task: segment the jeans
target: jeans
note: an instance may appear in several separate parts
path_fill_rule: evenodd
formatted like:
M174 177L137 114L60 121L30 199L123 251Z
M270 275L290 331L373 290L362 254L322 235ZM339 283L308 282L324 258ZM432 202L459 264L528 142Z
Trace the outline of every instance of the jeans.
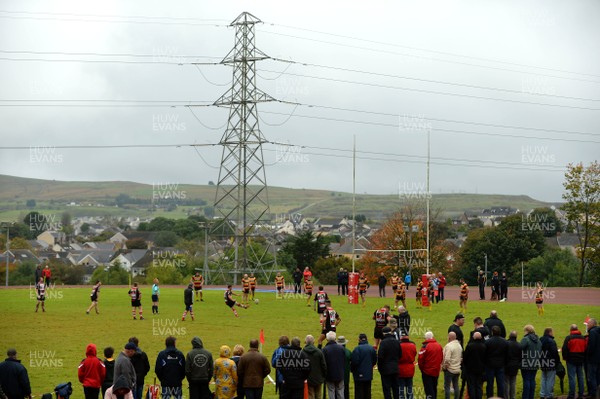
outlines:
M358 381L354 380L355 393L354 398L357 399L371 399L371 388L372 382L371 380L365 381Z
M444 372L444 383L445 399L450 399L450 393L451 395L450 389L452 385L454 392L454 399L459 399L460 388L458 384L460 374L454 374L446 370Z
M523 370L522 368L521 372L523 381L523 388L522 399L534 399L536 384L536 376L537 370Z
M600 383L600 364L596 363L588 363L588 392L589 396L594 397L598 392L598 386Z
M395 399L399 399L399 391L398 378L397 373L393 374L381 375L381 379L384 397L386 399L391 399L392 397Z
M399 399L412 399L414 398L413 391L413 378L398 378L399 389L400 391Z
M210 399L211 394L209 387L209 382L189 381L189 399Z
M438 291L438 295L439 301L443 301L445 299L444 296L444 289L446 288L439 288Z
M172 387L162 386L162 399L169 399L172 397L175 399L182 399L182 387Z
M493 368L489 367L486 370L487 379L486 390L486 394L488 398L493 397L494 389L494 379L496 380L497 388L497 396L501 398L504 393L504 367Z
M423 373L422 376L422 380L423 382L426 399L436 399L437 397L437 391L438 377L436 376L431 376Z
M469 398L472 399L482 399L483 395L482 384L483 375L479 374L475 374L469 373L467 376L467 383Z
M504 381L504 388L505 390L504 395L504 399L515 399L516 393L516 380L517 376L516 375L512 376L509 376L505 374Z
M546 371L542 370L541 381L540 398L553 398L553 393L555 382L556 370L550 370Z
M326 382L328 397L328 399L344 399L344 380L336 382L330 381Z
M578 397L583 397L584 390L583 364L577 365L566 361L569 385L569 389L568 398L575 398L575 379L577 376L578 392Z

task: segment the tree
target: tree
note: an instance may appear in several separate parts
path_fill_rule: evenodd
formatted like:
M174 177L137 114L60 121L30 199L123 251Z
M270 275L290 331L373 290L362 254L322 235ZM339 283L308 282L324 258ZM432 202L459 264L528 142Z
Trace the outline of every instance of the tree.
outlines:
M94 271L91 278L90 283L94 283L99 279L103 284L118 285L123 285L129 283L129 273L119 265L113 266L98 266Z
M542 208L536 208L529 214L525 216L522 222L524 228L532 229L536 229L542 232L545 237L554 237L563 230L562 224L553 209L546 207Z
M32 211L25 216L23 220L24 223L27 227L29 231L26 238L29 239L35 239L39 234L43 233L46 229L48 222L45 216L36 211Z
M10 249L26 249L30 250L32 249L30 244L24 238L20 237L16 237L12 239L11 240L9 244Z
M145 249L149 248L145 240L141 238L134 238L130 240L127 240L125 244L128 249Z
M558 249L551 249L541 256L532 259L524 265L523 272L523 278L528 286L534 286L535 282L540 281L544 283L544 285L553 287L564 286L573 286L577 284L578 276L577 265L578 267L578 259L567 249L560 250ZM521 265L516 265L513 269L513 275L518 275L521 271Z
M600 210L600 164L596 160L586 167L581 163L574 165L569 163L565 175L563 199L567 202L562 207L570 223L574 224L574 229L579 239L578 255L580 260L578 285L583 286L586 269L597 265L592 260L600 250Z
M296 266L303 270L306 266L313 267L315 263L319 258L323 258L329 256L329 247L323 236L319 235L315 236L312 231L305 231L296 236L289 236L284 243L281 251L289 253L296 260Z
M317 279L320 284L329 285L337 284L337 274L341 267L348 270L352 268L352 264L351 260L345 257L328 257L326 258L321 258L317 260L313 268L313 276Z
M150 222L147 227L148 231L173 231L176 222L174 219L170 219L163 217L157 217Z
M17 265L15 271L11 275L8 282L12 285L24 285L35 284L35 272L36 264L30 261L26 261L21 264Z
M86 234L88 233L90 229L90 225L87 223L83 223L80 228L80 230L82 234Z
M160 247L172 247L176 245L179 240L179 238L175 232L171 231L160 231L156 234L155 241L156 245Z
M64 233L66 237L66 241L68 244L71 240L72 236L74 232L74 229L72 225L72 216L69 212L64 212L61 216L61 222L62 230Z

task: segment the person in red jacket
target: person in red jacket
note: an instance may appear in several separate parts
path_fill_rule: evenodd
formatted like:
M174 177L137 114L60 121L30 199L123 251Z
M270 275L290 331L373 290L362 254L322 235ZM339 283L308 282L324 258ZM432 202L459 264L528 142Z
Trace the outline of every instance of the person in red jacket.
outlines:
M575 386L577 381L578 389L578 394L577 398L582 398L584 393L584 365L587 342L585 338L578 329L577 325L573 324L570 327L570 333L565 339L562 348L562 352L563 360L566 361L569 386L568 398L571 399L575 398Z
M437 399L437 385L443 359L443 347L436 341L432 332L428 331L425 335L425 340L423 343L418 355L418 364L422 374L422 379L426 396L429 399Z
M416 344L410 340L408 335L402 335L400 344L402 353L398 365L398 379L400 390L400 399L413 399L413 379L415 371L415 360L417 353Z
M86 349L86 357L80 364L78 368L78 373L79 381L83 384L85 399L98 399L101 387L106 375L106 368L104 364L97 356L97 349L95 344L89 343Z
M438 282L439 280L438 289L438 301L444 301L445 297L444 294L446 283L446 279L440 271L438 274Z

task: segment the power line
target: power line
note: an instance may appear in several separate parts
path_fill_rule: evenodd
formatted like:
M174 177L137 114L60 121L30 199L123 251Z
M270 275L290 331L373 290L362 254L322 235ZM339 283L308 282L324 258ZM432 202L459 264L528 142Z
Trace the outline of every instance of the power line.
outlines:
M261 32L264 33L294 38L321 43L334 45L343 47L382 53L386 54L403 56L430 60L435 61L455 64L476 67L486 69L497 70L509 72L514 72L524 74L534 74L538 76L550 77L552 78L579 81L600 84L600 81L588 79L569 77L539 73L534 73L527 71L484 65L470 63L436 58L420 56L412 54L402 53L371 48L353 45L332 42L324 40L314 39L298 36L262 30Z
M600 75L577 72L561 69L551 68L527 64L518 63L496 59L490 58L472 56L450 52L429 49L412 46L402 45L394 43L384 42L344 35L302 28L286 25L265 22L267 24L273 26L279 26L285 28L313 33L347 39L354 41L360 41L372 44L377 44L392 47L403 48L420 51L462 58L472 59L480 61L484 61L529 68L579 75L600 78Z
M437 80L426 79L397 75L374 72L326 65L288 60L277 58L272 58L273 60L285 63L306 66L356 73L365 74L375 76L408 80L430 83L447 85L470 88L489 90L511 93L522 94L528 94L540 96L574 100L591 101L598 102L600 99L595 99L567 96L543 93L527 92L526 91L495 87L474 85L463 83L452 82ZM287 68L279 74L286 74ZM268 71L274 73L276 72L270 71Z
M154 54L143 54L121 53L110 53L88 52L76 52L54 51L42 51L20 50L0 50L0 53L13 54L22 54L45 55L57 55L80 56L116 57L146 58L159 58L163 57L182 58L193 58L216 59L220 60L222 57L207 56L201 55L166 54L162 54L158 53Z
M473 99L483 100L498 101L512 103L531 105L557 107L561 108L576 109L594 111L599 111L600 108L596 108L559 104L545 103L521 100L497 98L475 95L439 91L433 90L412 88L373 83L362 82L342 79L331 78L309 75L297 74L289 72L285 72L286 75L316 79L348 84L353 84L395 90L400 90L417 92L422 93L461 97ZM281 73L278 71L262 70L266 72Z
M92 59L54 59L35 57L37 58L24 58L4 57L0 57L0 60L6 61L27 62L65 62L94 63L111 64L109 63L118 64L151 64L174 65L182 66L183 65L190 65L194 63L191 62L183 62L183 60L177 61L175 56L175 62L155 60L156 61L146 61L116 60ZM218 65L219 63L214 62L198 63L193 64L211 65ZM157 58L174 58L169 56L157 56Z

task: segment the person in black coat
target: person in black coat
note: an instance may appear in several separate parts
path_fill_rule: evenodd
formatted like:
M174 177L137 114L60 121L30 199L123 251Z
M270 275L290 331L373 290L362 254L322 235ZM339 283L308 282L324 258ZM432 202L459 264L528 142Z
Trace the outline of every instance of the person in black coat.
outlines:
M497 397L502 397L505 391L504 384L504 374L508 351L508 343L504 338L500 336L500 328L497 326L493 326L491 330L492 334L491 338L485 341L486 353L486 373L487 377L486 392L488 398L494 397L494 379L496 379L497 389Z
M344 282L344 269L342 268L341 267L337 274L337 285L338 295L342 294L344 285L343 280Z
M466 346L463 356L463 361L464 369L467 375L467 382L469 397L471 399L482 399L483 394L482 387L482 383L484 375L485 363L486 347L484 343L480 332L474 332L472 339Z
M379 278L378 276L379 295L381 297L385 297L386 295L385 290L387 283L387 279L384 274L384 272L381 272Z
M147 375L150 370L150 366L147 354L140 349L138 345L139 341L136 337L131 337L128 341L136 345L137 349L133 356L131 357L131 361L134 367L136 374L136 385L133 391L134 399L142 399L142 395L143 393L145 376Z
M303 275L299 268L295 268L297 269L293 272L292 276L294 283L294 293L297 294L301 294L302 281Z
M490 332L493 326L498 326L500 329L500 337L505 338L506 338L506 329L504 324L502 320L498 318L497 311L493 309L490 313L490 317L485 320L484 324L485 328L486 326Z
M487 340L490 335L490 330L486 327L483 324L483 320L479 317L475 317L473 320L474 326L474 330L470 332L470 336L469 343L473 340L473 336L475 332L479 332L482 338L482 340Z
M336 332L331 331L326 334L327 343L322 350L327 366L326 385L329 398L343 398L344 394L344 385L345 369L346 355L344 347L336 343Z
M590 397L594 397L598 392L598 387L600 384L600 328L596 319L590 318L588 321L588 344L586 350L586 355L588 371L588 391Z
M505 388L504 399L515 399L516 391L516 380L522 359L522 353L519 342L517 340L517 331L511 331L507 341L508 345L507 350L507 360L505 370L505 380L504 384Z
M479 273L477 280L478 285L479 289L480 300L484 300L485 298L485 292L484 292L486 280L487 277L484 274L483 270L480 270Z
M0 363L0 385L5 395L10 399L15 398L21 399L22 398L27 397L31 399L31 389L27 370L26 369L17 358L17 351L12 348L7 350L7 357L4 362Z
M310 373L310 360L308 354L302 351L300 339L295 336L291 341L291 345L284 348L278 361L280 367L278 367L283 377L283 382L280 391L280 399L302 399L304 391L304 382L308 377Z
M500 280L500 300L504 301L507 300L508 282L508 280L505 272L503 272L501 277Z
M540 340L542 344L542 357L540 363L540 367L542 371L540 395L541 398L552 398L554 397L553 393L554 389L557 365L560 360L558 349L554 337L554 333L552 328L546 328L543 335Z
M400 343L392 334L390 327L384 327L382 331L384 336L379 346L377 357L377 365L381 378L383 391L385 399L392 399L390 398L399 399L398 371L398 366L402 353Z
M168 336L165 341L166 348L158 354L155 366L155 372L161 383L162 389L162 399L169 399L172 397L175 399L181 399L182 395L182 382L185 377L185 357L182 352L176 348L176 337Z

